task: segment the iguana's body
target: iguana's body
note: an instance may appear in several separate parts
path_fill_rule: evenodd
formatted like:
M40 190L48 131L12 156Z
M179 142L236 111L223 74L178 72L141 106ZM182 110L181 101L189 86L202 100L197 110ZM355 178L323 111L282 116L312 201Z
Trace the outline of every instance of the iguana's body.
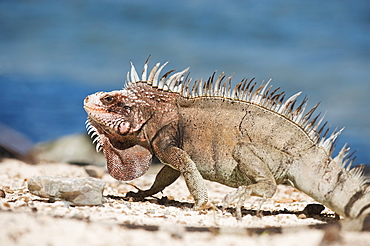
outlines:
M285 182L289 182L299 189L343 216L355 219L364 217L370 212L370 196L360 169L345 169L349 149L344 146L336 158L331 158L334 142L341 131L333 132L330 137L322 136L323 127L318 129L322 120L310 119L316 107L305 114L306 99L298 106L294 106L299 93L284 101L284 93L279 94L266 84L258 88L244 80L231 91L230 80L222 86L223 74L215 80L213 76L204 84L200 81L195 82L193 88L189 91L190 80L184 80L183 76L187 69L166 79L167 74L159 81L159 63L151 72L147 80L146 63L141 80L132 66L126 89L107 93L97 93L86 98L84 106L89 115L89 131L93 131L97 136L98 148L102 147L107 160L108 170L112 176L120 180L130 180L141 176L150 165L152 155L156 155L165 166L158 175L154 184L149 190L140 192L136 195L147 196L157 193L173 182L182 174L191 193L195 200L195 208L202 208L207 202L207 194L203 178L239 189L225 199L228 204L238 198L238 209L250 194L266 198L272 197L276 190L276 185Z

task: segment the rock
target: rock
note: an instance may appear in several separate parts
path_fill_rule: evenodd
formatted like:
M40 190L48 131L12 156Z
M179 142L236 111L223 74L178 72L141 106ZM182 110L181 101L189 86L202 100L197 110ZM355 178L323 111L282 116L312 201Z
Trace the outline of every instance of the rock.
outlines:
M33 149L31 154L36 161L41 163L46 162L63 162L75 164L86 165L94 165L103 167L106 163L105 159L102 153L97 153L90 137L86 134L75 134L73 135L69 135L53 141L41 143L36 145Z
M0 124L0 158L15 158L20 159L26 161L33 162L30 158L29 153L32 147L33 147L33 143L26 137L19 132L12 128L1 123Z
M313 217L317 215L320 215L321 213L325 208L323 205L319 204L308 204L304 209L302 212L308 217Z
M86 166L84 167L86 168L84 168L86 172L90 177L97 178L101 179L105 173L104 169L101 168L96 166L90 165Z
M6 196L6 194L4 190L0 189L0 198L5 198Z
M103 191L105 184L104 182L98 179L90 177L86 178L78 177L71 178L63 177L37 176L29 179L28 184L28 188L31 193L45 198L64 200L69 202L73 205L101 205L103 197Z
M341 227L339 223L333 223L335 224L330 224L324 228L324 235L320 244L320 246L333 245L341 245L341 243L343 240L343 239L340 233L341 229Z

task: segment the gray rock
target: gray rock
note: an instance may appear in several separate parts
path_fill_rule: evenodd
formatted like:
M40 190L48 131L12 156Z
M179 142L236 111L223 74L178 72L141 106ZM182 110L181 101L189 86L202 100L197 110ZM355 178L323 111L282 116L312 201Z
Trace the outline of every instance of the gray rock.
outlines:
M103 175L104 177L105 172L106 171L102 168L96 166L90 165L86 166L84 168L86 172L90 177L102 179Z
M20 159L24 161L31 161L30 158L29 153L32 148L33 144L30 140L19 132L9 126L3 125L5 124L0 123L0 158L15 158Z
M105 184L102 180L90 177L85 178L81 177L76 177L72 178L62 177L38 176L32 178L28 180L28 189L32 194L37 195L41 197L59 200L64 200L69 202L73 205L101 205L103 198L103 191Z
M49 162L63 162L75 164L92 165L104 167L106 163L105 159L102 152L97 153L90 137L86 134L68 135L53 141L41 143L38 144L32 149L31 154L36 162L42 163Z

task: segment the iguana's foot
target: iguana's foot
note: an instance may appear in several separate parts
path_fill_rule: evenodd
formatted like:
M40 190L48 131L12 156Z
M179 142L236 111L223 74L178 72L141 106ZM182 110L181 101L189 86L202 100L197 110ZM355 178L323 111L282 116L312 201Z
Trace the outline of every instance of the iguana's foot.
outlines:
M235 200L237 200L236 207L236 217L238 220L242 219L242 213L241 209L244 202L248 196L250 196L251 191L245 186L241 186L234 192L230 193L225 196L222 202L223 206L222 204L223 209L230 206Z
M201 201L197 201L194 203L193 210L200 211L198 210L203 210L209 208L209 204L208 204L207 200L203 200Z
M132 198L143 199L146 197L152 196L153 194L152 190L151 189L147 190L141 190L136 187L138 190L137 192L131 191L126 193L126 198ZM193 210L199 211L200 210L208 209L210 206L208 203L208 199L203 199L195 201L193 208Z
M140 188L137 192L131 191L126 193L125 197L128 198L133 197L131 198L135 198L144 199L146 197L152 196L154 194L150 189L148 190L140 190Z
M236 200L237 200L236 205L236 217L238 220L242 219L242 208L243 204L247 198L251 196L252 192L253 186L240 186L236 191L228 194L224 197L222 206L223 208L224 209L229 206ZM256 215L260 217L262 216L261 210L262 204L266 201L267 197L263 196L260 203L257 208Z

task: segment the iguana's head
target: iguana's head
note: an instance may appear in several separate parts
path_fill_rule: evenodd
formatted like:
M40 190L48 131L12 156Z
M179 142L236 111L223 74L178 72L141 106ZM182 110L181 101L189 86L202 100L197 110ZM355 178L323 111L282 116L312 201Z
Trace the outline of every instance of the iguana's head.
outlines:
M176 106L173 101L181 94L187 96L187 90L182 84L187 69L169 76L173 71L168 72L161 77L159 75L166 63L161 66L158 62L147 75L148 59L145 64L140 78L131 62L131 71L127 75L127 83L125 89L109 92L100 92L87 96L84 101L84 108L88 115L87 126L88 132L93 137L98 151L102 149L107 161L107 167L110 174L115 178L119 180L132 180L144 174L151 163L152 154L149 150L149 139L155 136L157 130L173 121L176 116Z
M97 152L102 149L107 161L108 170L113 177L119 180L132 180L144 174L148 169L151 162L152 155L149 150L141 145L145 145L145 136L141 130L146 121L150 118L150 114L144 112L143 108L146 105L141 105L134 93L127 90L121 90L109 92L100 92L87 96L84 101L84 108L88 115L87 126L88 131L95 139Z
M118 91L106 92L100 92L87 96L84 101L84 108L88 115L90 123L97 128L101 128L100 131L112 137L116 140L122 139L126 140L124 136L136 133L141 129L148 117L144 117L142 110L139 109L141 105L137 102L137 98L134 94L127 90L116 90Z

